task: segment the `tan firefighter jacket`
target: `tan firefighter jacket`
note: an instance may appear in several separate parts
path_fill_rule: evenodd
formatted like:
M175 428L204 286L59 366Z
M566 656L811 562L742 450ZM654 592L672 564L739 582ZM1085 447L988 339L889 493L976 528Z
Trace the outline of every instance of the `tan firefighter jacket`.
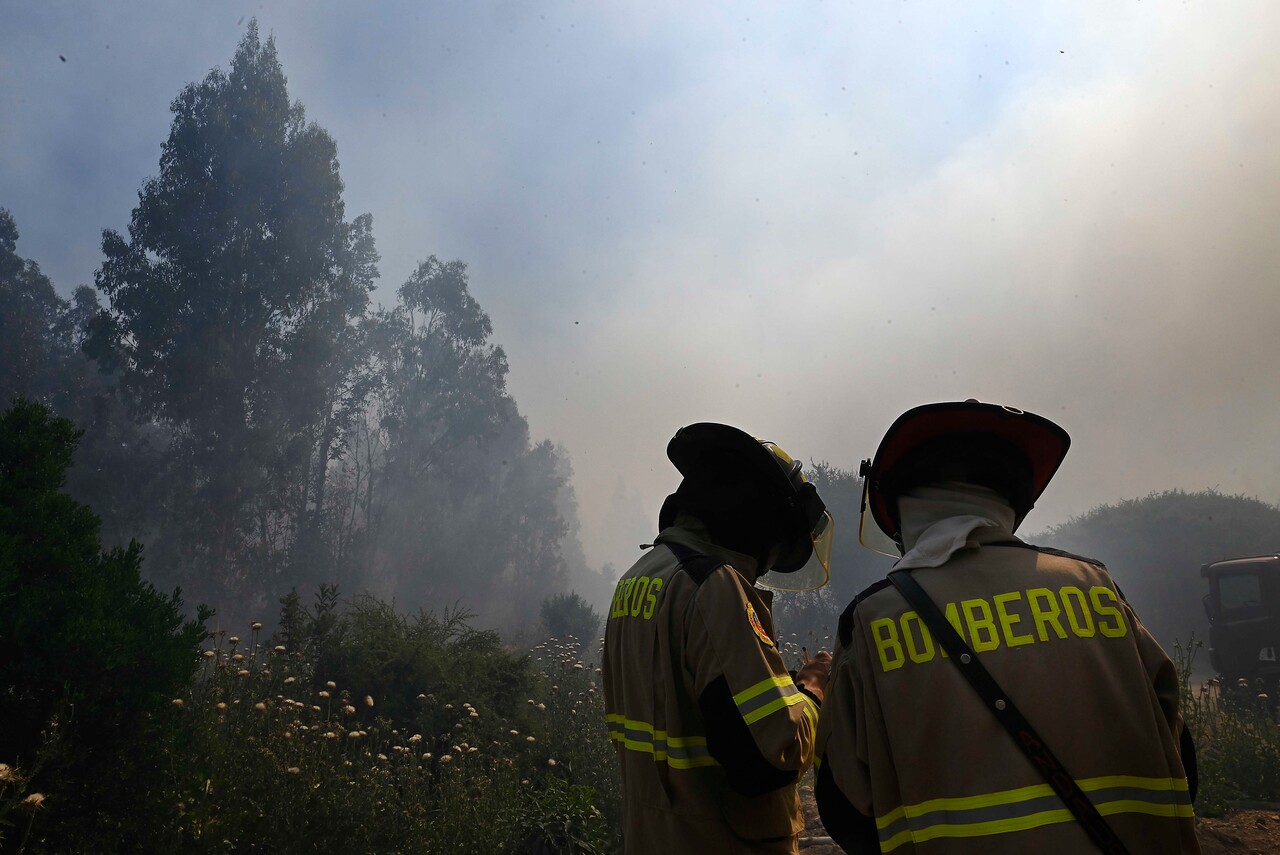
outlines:
M754 576L754 561L712 545L696 520L683 515L657 538L656 543L619 581L607 622L603 660L603 676L608 727L619 757L623 784L625 849L629 853L796 853L796 836L804 824L795 783L811 764L818 717L818 702L794 684L775 645L769 594L755 588L737 567Z
M1178 679L1170 659L1141 624L1103 565L1027 545L1006 533L979 529L942 567L909 570L1099 810L1131 853L1199 853L1193 830L1193 810L1181 753L1194 763L1194 748L1181 744ZM858 596L844 613L819 733L816 790L827 831L849 852L938 853L1093 853L1097 851L1075 819L993 716L892 584L885 579Z

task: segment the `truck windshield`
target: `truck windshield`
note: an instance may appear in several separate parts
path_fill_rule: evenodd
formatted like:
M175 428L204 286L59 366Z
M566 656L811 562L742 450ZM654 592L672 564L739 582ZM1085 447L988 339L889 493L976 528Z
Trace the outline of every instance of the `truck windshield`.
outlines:
M1248 613L1256 610L1262 606L1262 601L1259 577L1255 574L1238 574L1221 576L1218 583L1221 609L1225 617L1245 617Z

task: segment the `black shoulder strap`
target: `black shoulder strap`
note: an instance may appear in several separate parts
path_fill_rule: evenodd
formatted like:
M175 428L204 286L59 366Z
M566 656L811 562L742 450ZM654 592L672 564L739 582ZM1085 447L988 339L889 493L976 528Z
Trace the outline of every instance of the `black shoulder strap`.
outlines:
M1019 747L1079 822L1099 850L1110 855L1127 855L1128 850L1042 739L956 631L924 590L906 569L889 573L889 579L930 629L963 675Z

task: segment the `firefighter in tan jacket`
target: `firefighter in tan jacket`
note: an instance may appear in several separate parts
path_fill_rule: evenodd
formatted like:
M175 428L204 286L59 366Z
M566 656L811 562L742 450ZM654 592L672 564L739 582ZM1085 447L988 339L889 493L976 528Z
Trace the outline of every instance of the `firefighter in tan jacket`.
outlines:
M832 521L814 487L803 479L800 465L779 448L726 425L703 423L682 428L668 444L667 454L685 478L662 507L656 543L619 581L606 625L603 671L607 720L622 770L625 850L629 853L796 853L798 832L804 827L796 782L811 765L819 711L831 657L821 653L792 678L778 652L771 614L772 594L755 584L794 590L818 587L827 580Z
M1182 726L1175 666L1131 610L1106 568L1094 561L1026 544L1012 534L1059 467L1070 441L1064 430L1046 419L1014 409L968 401L922 406L902 415L888 431L865 475L862 543L887 536L902 556L893 573L908 572L972 651L956 657L967 665L976 656L1005 694L987 704L890 579L877 583L854 599L839 621L839 641L819 731L816 790L819 808L828 831L847 852L939 853L1087 853L1102 848L1084 830L1087 821L1112 853L1199 853L1193 827L1194 747ZM1079 822L995 716L1012 701L1058 760L1066 778L1097 811Z

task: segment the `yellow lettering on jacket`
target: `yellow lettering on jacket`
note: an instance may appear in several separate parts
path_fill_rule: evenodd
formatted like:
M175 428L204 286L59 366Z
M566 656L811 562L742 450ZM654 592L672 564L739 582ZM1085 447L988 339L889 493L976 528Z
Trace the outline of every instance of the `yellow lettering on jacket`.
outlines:
M921 663L929 661L934 658L935 652L934 644L931 634L917 613L912 610L902 615L900 621L901 631L907 654L913 663ZM919 644L917 644L917 632L919 636ZM912 622L916 628L912 630Z
M664 582L662 578L642 576L621 579L616 586L609 615L610 618L641 617L645 620L650 620L655 612Z
M904 654L898 638L897 622L892 618L883 618L872 621L870 628L876 643L877 651L883 671L887 672L901 667L904 663Z
M1014 647L1034 643L1032 636L1028 634L1016 634L1013 629L1014 625L1021 622L1021 616L1017 614L1011 614L1008 610L1008 604L1022 599L1022 593L1017 591L994 595L993 601L1000 624L1005 644L1010 647Z
M1118 601L1116 593L1109 588L1102 586L1095 586L1090 589L1090 598L1094 611L1099 615L1098 624L1098 630L1106 637L1123 637L1128 633L1122 612L1115 605ZM1113 605L1104 605L1102 599L1108 599ZM1106 623L1107 618L1111 619L1113 623Z
M1061 609L1052 591L1046 588L1033 588L1026 592L1028 601L1036 628L1039 640L1043 642L1048 641L1048 635L1045 629L1046 625L1052 625L1059 639L1064 639L1068 636L1063 628L1059 619Z
M961 607L964 613L970 636L970 645L975 652L983 652L993 650L999 647L999 642L990 604L982 599L968 599L961 602ZM980 612L981 618L974 616Z
M1100 640L1123 637L1129 633L1118 595L1110 587L1091 586L1087 593L1080 587L1068 585L1055 590L1043 587L997 593L988 598L973 598L947 603L943 610L944 617L977 653L1075 638ZM896 616L873 619L869 627L882 672L894 671L908 664L923 664L948 655L920 616L913 609Z
M1063 608L1073 632L1078 637L1087 638L1095 636L1095 629L1092 615L1089 609L1087 598L1082 590L1073 586L1063 586L1060 590L1060 595ZM1073 598L1076 602L1073 606Z

